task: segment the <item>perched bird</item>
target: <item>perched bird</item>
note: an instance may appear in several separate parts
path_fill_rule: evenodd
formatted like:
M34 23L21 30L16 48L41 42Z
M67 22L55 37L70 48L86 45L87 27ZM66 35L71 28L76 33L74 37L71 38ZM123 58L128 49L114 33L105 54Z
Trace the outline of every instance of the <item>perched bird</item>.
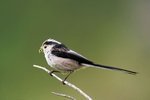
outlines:
M100 65L102 64L97 64L90 60L89 60L83 56L72 50L71 50L65 46L65 45L60 42L57 41L53 39L47 39L47 40L43 42L41 48L40 46L39 52L43 52L45 56L47 62L49 66L51 66L54 70L53 69L50 73L50 75L54 72L65 72L63 73L67 72L68 74L63 81L63 85L64 83L64 82L69 76L69 75L77 69L78 69L84 66L87 67L91 66L92 67L108 69L113 70L125 72L129 74L133 74L134 75L138 73L136 72L120 68L110 66Z

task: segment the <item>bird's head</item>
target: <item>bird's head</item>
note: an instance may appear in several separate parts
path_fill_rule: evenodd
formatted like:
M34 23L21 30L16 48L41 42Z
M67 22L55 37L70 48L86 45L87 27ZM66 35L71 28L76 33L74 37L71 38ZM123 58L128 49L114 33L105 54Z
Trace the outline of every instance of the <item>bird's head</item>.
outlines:
M45 40L42 44L42 45L39 50L39 52L45 52L43 53L48 52L56 45L61 44L61 43L53 39L49 39Z

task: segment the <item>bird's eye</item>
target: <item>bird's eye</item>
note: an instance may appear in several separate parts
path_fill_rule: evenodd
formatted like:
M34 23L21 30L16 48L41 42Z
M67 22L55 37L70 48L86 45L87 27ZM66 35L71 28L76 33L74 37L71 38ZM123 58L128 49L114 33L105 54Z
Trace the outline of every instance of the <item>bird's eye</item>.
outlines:
M47 47L48 46L44 46L45 50Z

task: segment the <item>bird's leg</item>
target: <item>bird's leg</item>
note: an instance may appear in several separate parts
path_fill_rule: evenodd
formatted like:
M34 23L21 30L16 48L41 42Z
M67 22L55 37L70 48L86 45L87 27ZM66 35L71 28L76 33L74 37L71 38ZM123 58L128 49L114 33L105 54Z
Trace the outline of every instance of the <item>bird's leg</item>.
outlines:
M65 84L66 79L70 76L70 75L73 71L70 71L68 75L65 77L63 81L62 82L64 86Z
M53 76L52 73L57 73L55 72L59 73L61 72L54 70L53 70L49 72L49 75Z

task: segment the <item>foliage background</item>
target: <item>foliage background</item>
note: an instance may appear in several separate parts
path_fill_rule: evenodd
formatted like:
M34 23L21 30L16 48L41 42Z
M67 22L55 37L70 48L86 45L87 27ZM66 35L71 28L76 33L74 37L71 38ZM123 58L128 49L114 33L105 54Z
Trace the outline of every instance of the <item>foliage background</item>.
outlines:
M45 66L49 68L43 55L38 53L38 49L43 41L48 38L53 38L62 42L72 49L80 53L93 61L103 64L110 65L133 70L141 73L136 76L128 75L123 73L105 70L100 70L92 68L88 68L85 70L80 70L70 76L68 80L79 87L96 100L150 100L150 77L150 25L150 2L146 0L84 0L0 0L0 49L0 100L62 100L65 98L54 96L56 95L51 94L52 91L65 93L73 96L80 100L85 98L82 97L75 91L63 85L55 79L51 77L44 72L31 66L34 64ZM65 76L61 75L59 76L63 77Z

